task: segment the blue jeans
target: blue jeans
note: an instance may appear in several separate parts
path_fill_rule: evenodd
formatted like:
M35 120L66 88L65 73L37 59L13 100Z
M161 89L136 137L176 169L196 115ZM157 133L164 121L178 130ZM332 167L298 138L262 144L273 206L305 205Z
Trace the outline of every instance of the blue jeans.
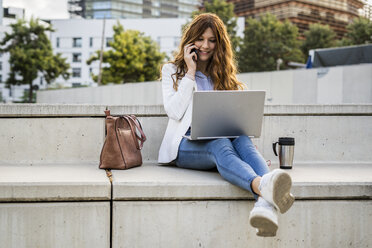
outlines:
M233 139L224 138L218 139L198 141L191 141L185 138L182 139L178 151L178 156L176 160L176 166L183 168L201 170L209 170L216 167L221 176L226 180L235 185L252 192L256 200L258 196L254 193L251 187L252 181L258 176L262 176L270 171L266 162L262 156L258 151L248 136L243 135Z

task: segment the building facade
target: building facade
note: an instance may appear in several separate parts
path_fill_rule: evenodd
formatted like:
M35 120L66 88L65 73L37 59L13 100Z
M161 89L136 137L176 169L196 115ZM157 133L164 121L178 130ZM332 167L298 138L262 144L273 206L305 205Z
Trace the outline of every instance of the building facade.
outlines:
M227 0L235 5L234 12L239 16L257 18L267 13L271 13L276 16L279 20L283 20L287 19L297 26L301 35L308 29L310 24L319 23L330 26L336 33L338 37L342 37L346 32L346 26L355 18L360 17L360 11L364 8L365 2L358 0Z
M361 15L366 18L370 20L371 22L372 20L372 0L364 0L363 3L364 1L364 6L361 12Z
M50 34L50 38L54 53L60 53L66 58L71 68L71 74L70 79L66 81L60 77L56 82L61 82L65 86L95 85L92 79L91 74L97 75L99 71L99 63L97 60L88 66L86 62L96 51L100 50L102 39L103 20L95 19L61 19L50 21L55 31ZM172 60L173 54L178 48L182 34L182 26L188 22L189 18L147 18L145 19L123 19L117 20L109 19L105 21L104 50L111 49L108 42L113 38L113 27L119 21L125 30L131 29L138 30L156 41L159 46L160 51L165 53ZM237 35L242 37L244 28L244 18L238 18L237 25L238 23Z
M80 17L88 19L103 19L104 17L108 19L117 19L140 18L189 18L192 12L198 9L201 4L201 0L68 0L68 9L71 17L73 18Z
M66 62L70 64L70 78L66 80L60 77L55 80L53 87L74 87L96 85L92 79L91 74L97 75L99 71L99 62L95 61L91 65L87 65L86 61L97 51L101 49L102 38L103 20L95 19L59 19L55 20L49 20L55 32L48 33L54 53L61 53L62 57L66 58ZM189 20L185 18L163 18L149 19L137 19L105 20L105 26L104 43L103 47L105 51L110 49L109 44L113 36L113 27L119 21L124 28L138 30L151 38L158 43L161 52L166 53L168 57L173 58L172 53L177 50L180 41L182 26ZM10 71L9 58L9 53L0 54L0 102L19 101L28 89L29 85L12 86L8 89L4 83L7 79ZM16 19L3 18L3 25L0 25L0 39L5 36L5 32L11 32L9 24L16 21ZM40 89L44 89L48 87L43 77L40 76L32 82ZM244 24L243 19L239 23Z
M94 83L91 77L92 73L97 75L99 71L99 64L97 60L88 66L86 62L96 51L100 50L102 41L103 20L95 19L60 19L58 20L51 20L51 24L56 31L50 34L50 38L54 52L62 54L70 65L71 69L71 74L70 79L66 81L60 78L55 81L67 86L94 85ZM126 19L116 20L110 19L105 21L104 50L110 49L109 44L113 36L113 27L119 21L125 30L130 29L138 30L151 38L158 43L161 52L165 52L171 58L173 53L178 47L181 36L181 28L188 20L184 18L170 19L164 18L159 19Z

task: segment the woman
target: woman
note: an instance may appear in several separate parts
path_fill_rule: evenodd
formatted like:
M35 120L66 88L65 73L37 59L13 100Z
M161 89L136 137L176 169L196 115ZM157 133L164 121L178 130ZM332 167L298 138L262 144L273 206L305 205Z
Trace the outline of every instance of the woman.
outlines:
M159 152L159 163L169 163L174 162L178 167L202 170L208 170L216 167L223 178L235 185L252 192L257 201L250 215L250 222L252 226L257 228L257 236L275 236L278 227L277 214L278 209L283 214L293 205L294 197L290 194L291 180L289 175L282 170L277 169L270 172L266 162L251 141L249 137L244 135L232 140L225 138L202 141L189 141L181 136L190 133L193 90L238 90L243 89L243 84L236 79L236 68L229 38L223 23L216 15L207 13L196 16L186 29L182 38L179 52L173 61L163 66L162 71L162 84L164 108L169 118L169 122Z

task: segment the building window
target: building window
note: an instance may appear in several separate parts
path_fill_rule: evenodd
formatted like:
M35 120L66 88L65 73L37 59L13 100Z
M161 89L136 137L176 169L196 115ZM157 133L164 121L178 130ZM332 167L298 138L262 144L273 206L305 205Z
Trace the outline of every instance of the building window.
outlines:
M92 7L94 10L109 9L111 8L111 2L97 1L98 2L93 2L93 6Z
M111 47L109 43L113 41L113 38L109 37L107 38L106 39L106 47Z
M160 3L159 0L153 0L152 3L153 6L156 7L160 7Z
M90 37L89 42L89 46L92 47L93 47L93 37Z
M138 4L143 4L143 1L141 0L126 0L126 2Z
M82 47L82 38L73 38L73 47Z
M111 16L111 11L94 11L93 15L93 19L102 19L104 18L111 19L112 15Z
M75 78L80 78L81 76L81 68L72 68L72 77Z
M81 62L81 53L73 53L73 56L72 61L75 62Z
M0 70L2 70L2 62L0 62Z
M152 16L160 16L160 10L154 9L152 9L151 12Z
M60 38L56 38L56 47L59 48L60 46Z
M0 73L0 83L2 83L2 75Z
M93 71L93 68L91 66L89 69L89 75L91 75Z
M327 12L326 14L326 18L330 20L333 20L334 18L334 14L330 12Z

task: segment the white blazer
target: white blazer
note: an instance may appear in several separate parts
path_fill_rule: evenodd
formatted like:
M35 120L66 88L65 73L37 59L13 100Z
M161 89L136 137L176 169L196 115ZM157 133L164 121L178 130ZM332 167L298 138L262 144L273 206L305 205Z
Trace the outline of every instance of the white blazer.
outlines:
M176 91L173 87L173 82L171 75L176 72L176 65L168 63L163 66L162 71L162 91L164 108L169 118L168 125L162 142L160 147L158 159L158 163L169 163L177 158L179 145L183 136L191 125L192 105L193 90L197 90L196 81L193 80L185 76L179 81L178 90Z

